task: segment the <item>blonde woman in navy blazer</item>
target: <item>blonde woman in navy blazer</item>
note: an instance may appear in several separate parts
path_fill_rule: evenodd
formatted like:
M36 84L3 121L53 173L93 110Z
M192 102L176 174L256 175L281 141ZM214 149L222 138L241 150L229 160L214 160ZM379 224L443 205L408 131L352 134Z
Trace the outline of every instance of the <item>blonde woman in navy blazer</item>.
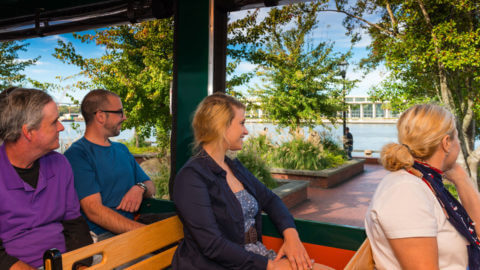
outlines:
M178 174L174 182L173 197L179 215L184 225L185 238L180 244L175 254L172 264L174 269L311 269L313 264L300 240L292 217L281 200L252 175L238 160L231 160L226 155L227 150L241 150L243 137L249 133L244 125L245 121L245 106L234 98L220 93L216 93L202 100L196 111L193 121L193 127L197 152L185 165ZM283 233L284 243L277 255L265 249L261 241L261 214L262 210L268 214L279 231ZM249 193L248 198L255 198L246 204L251 207L252 201L257 201L258 210L250 218L255 223L249 228L245 228L244 210L237 196L241 193ZM246 246L254 246L254 251Z

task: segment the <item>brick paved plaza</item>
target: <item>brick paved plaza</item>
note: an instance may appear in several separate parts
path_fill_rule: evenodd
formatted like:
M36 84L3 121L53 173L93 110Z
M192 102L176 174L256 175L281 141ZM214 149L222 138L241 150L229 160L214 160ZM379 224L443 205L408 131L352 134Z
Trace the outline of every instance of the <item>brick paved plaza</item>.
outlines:
M365 164L365 171L361 174L356 176L350 180L332 188L326 189L308 187L308 200L295 207L290 210L295 218L312 220L353 226L364 227L364 216L377 186L381 179L388 173L381 165L373 164Z

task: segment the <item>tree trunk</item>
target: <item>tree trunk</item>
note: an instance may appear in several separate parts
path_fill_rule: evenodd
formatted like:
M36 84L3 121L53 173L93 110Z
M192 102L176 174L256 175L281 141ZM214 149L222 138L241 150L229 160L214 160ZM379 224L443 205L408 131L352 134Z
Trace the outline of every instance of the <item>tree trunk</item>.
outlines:
M454 113L457 119L457 125L458 135L460 142L461 149L457 161L466 169L475 185L478 189L477 172L478 162L479 160L478 155L471 155L473 152L473 147L471 142L475 135L475 131L470 129L473 127L472 120L473 112L468 113L471 107L466 110L468 111L463 114L461 108L456 107L451 90L448 85L448 78L446 69L443 63L439 60L437 60L437 64L440 87L440 95L442 101L452 113ZM429 15L422 0L417 0L425 20L430 29L435 52L439 57L440 53L440 48L438 43L438 39L433 30L433 26Z
M456 108L451 91L447 82L447 74L442 63L438 62L438 67L439 71L438 73L440 84L440 93L442 102L446 105L451 112L455 114L457 122L457 126L458 136L460 143L461 150L458 157L457 162L462 165L469 174L471 178L478 190L477 170L480 159L480 148L473 151L473 141L475 137L474 123L473 118L473 112L470 105L463 115L461 115L459 108Z
M477 172L478 168L478 164L480 160L480 148L476 149L474 148L475 130L475 126L474 113L472 109L473 104L470 98L467 102L468 106L461 123L459 123L462 140L462 148L466 149L461 152L466 152L465 156L466 166L465 166L468 170L473 182L478 189L478 174Z
M135 128L134 130L135 145L138 149L140 146L139 136L136 130Z
M477 174L478 168L478 164L480 160L480 148L478 148L474 150L476 151L471 152L471 153L466 160L467 160L469 167L470 171L469 172L472 180L475 184L475 188L476 186L478 191L480 188L478 185L478 172Z

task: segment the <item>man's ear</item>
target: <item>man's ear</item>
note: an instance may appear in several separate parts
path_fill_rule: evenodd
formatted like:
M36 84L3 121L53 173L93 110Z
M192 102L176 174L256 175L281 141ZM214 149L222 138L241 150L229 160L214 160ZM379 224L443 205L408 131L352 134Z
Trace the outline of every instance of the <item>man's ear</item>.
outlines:
M94 120L101 124L104 124L106 120L106 113L101 113L101 111L96 111L98 112L94 114Z
M25 123L22 127L22 134L26 139L30 141L32 139L32 135L31 130L30 131Z

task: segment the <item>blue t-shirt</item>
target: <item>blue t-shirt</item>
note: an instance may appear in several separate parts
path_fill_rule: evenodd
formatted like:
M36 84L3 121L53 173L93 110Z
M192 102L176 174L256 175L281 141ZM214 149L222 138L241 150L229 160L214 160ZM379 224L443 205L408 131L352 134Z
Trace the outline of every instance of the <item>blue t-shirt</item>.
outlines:
M149 180L149 178L135 160L133 156L125 145L112 141L110 146L101 146L90 142L83 137L72 144L65 154L72 166L74 177L74 182L77 193L80 200L88 196L96 193L100 193L103 205L108 207L126 217L132 219L134 214L127 212L115 209L120 203L123 197L132 186L139 182L143 182ZM92 231L98 235L108 231L92 222L87 218L88 225Z

